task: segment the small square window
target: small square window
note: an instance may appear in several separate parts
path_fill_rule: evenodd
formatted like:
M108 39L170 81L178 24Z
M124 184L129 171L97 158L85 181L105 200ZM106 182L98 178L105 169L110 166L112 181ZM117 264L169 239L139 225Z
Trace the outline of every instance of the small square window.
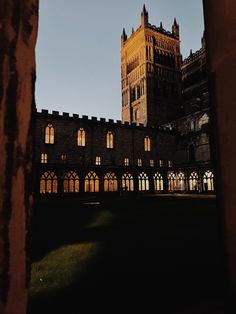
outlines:
M41 163L47 163L47 154L46 153L42 153L41 156Z
M96 156L95 163L97 165L101 165L101 157L100 156Z
M129 166L129 158L125 158L124 162L125 166Z

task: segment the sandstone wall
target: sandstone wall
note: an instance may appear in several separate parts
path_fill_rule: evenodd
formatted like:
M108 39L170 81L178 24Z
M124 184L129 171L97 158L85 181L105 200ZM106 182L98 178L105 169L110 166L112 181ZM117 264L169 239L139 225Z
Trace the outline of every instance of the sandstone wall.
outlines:
M222 217L224 220L225 241L227 249L227 258L230 277L231 287L234 294L234 301L236 296L236 211L235 207L236 201L235 183L236 169L236 164L235 160L236 152L236 95L235 91L236 81L236 20L235 18L236 4L235 0L218 1L212 0L203 0L206 28L206 44L210 78L211 88L211 101L215 126L215 131L217 136L216 141L218 153L218 165L219 181L218 191L221 197L222 205Z
M32 131L31 114L35 107L34 96L35 68L35 48L38 20L38 0L0 0L0 119L0 313L9 314L22 314L26 312L27 292L27 260L26 256L27 244L26 240L28 224L27 218L30 210L31 198L30 194L31 188L30 181L31 163Z
M154 160L156 166L159 166L159 159L167 160L172 160L176 142L176 136L164 131L158 131L154 128L126 125L120 123L100 121L93 119L88 119L43 113L37 113L36 118L35 160L35 164L40 162L42 152L48 154L48 163L61 164L61 154L67 154L67 164L78 164L82 156L84 161L85 165L94 165L96 156L101 156L101 165L112 166L110 165L123 166L125 158L129 158L131 167L137 165L138 158L142 159L143 166L150 166L150 160ZM55 144L45 144L44 136L45 132L45 128L48 123L52 124L55 130ZM77 146L77 131L82 127L86 132L86 143L85 147ZM106 135L110 130L114 136L114 149L108 149L106 146ZM144 151L144 137L149 136L151 140L151 151Z

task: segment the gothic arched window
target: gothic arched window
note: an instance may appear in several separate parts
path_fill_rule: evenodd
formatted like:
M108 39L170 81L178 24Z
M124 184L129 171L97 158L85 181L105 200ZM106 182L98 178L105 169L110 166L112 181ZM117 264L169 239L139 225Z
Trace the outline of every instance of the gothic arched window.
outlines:
M199 190L198 183L198 174L196 172L192 172L189 177L189 190L192 191L197 191Z
M175 173L171 172L168 174L168 187L169 191L173 191L176 190L177 182L176 176Z
M64 193L78 193L79 191L79 177L76 172L72 171L70 171L64 176L63 181L63 189Z
M116 175L114 173L110 172L111 173L107 173L104 177L104 191L107 192L114 192L118 190L118 184Z
M163 184L163 178L161 174L160 173L156 173L153 178L154 180L154 190L157 191L162 191L164 189Z
M88 173L85 177L85 192L99 192L99 178L95 172L92 171Z
M113 149L114 147L114 136L112 132L110 130L108 133L107 131L106 140L106 147L110 149Z
M177 190L184 191L185 189L185 176L183 172L179 172L177 175Z
M146 173L142 172L143 173L140 173L138 177L139 185L139 191L148 191L149 189L149 179Z
M55 133L53 125L49 123L45 128L45 144L54 144L54 133Z
M208 170L208 171L205 172L203 178L203 187L205 191L213 191L214 189L214 176L213 172Z
M147 151L151 151L151 141L149 136L146 136L144 139L144 150Z
M133 176L129 173L125 173L124 175L123 173L122 180L122 187L123 191L134 191L134 183Z
M82 128L81 127L78 131L77 136L77 145L80 146L85 146L86 144L86 133L84 129Z
M40 181L40 192L41 194L50 193L57 193L58 191L58 182L57 177L54 172L48 171L41 176Z

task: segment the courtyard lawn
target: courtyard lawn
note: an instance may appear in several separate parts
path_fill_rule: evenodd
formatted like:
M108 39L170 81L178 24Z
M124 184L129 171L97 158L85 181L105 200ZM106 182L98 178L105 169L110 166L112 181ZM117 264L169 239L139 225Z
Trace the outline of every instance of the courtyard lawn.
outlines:
M30 298L36 297L40 298L54 294L64 290L76 283L81 274L85 271L89 258L90 260L99 248L100 244L95 242L93 243L86 243L66 245L54 250L37 262L33 263L32 267L30 289Z
M72 201L60 200L37 201L36 205L33 228L33 260L30 291L29 314L47 313L80 313L71 309L82 301L87 290L89 296L100 293L104 296L111 292L118 298L116 302L121 303L125 295L130 295L131 291L142 295L154 293L157 304L164 303L170 311L159 313L198 313L190 311L197 308L211 309L212 313L217 313L223 302L223 277L217 208L215 199L207 196L202 197L182 197L178 196L154 197L147 196L102 198L83 201L76 200Z

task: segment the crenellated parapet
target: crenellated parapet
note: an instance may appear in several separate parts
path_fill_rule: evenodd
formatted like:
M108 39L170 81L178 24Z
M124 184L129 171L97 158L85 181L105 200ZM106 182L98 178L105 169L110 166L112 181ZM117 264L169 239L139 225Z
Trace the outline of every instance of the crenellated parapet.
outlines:
M137 123L133 122L131 123L127 121L123 122L121 120L107 119L102 117L100 118L93 116L89 117L88 115L84 115L80 116L79 114L71 114L67 112L63 112L61 113L58 111L50 111L45 109L41 109L41 111L36 110L38 111L36 113L37 117L47 118L47 120L54 119L60 119L73 120L77 120L81 122L86 122L90 123L103 124L112 126L116 127L116 126L133 128L150 129L154 129L156 128L148 124L145 127L145 125L141 123Z

